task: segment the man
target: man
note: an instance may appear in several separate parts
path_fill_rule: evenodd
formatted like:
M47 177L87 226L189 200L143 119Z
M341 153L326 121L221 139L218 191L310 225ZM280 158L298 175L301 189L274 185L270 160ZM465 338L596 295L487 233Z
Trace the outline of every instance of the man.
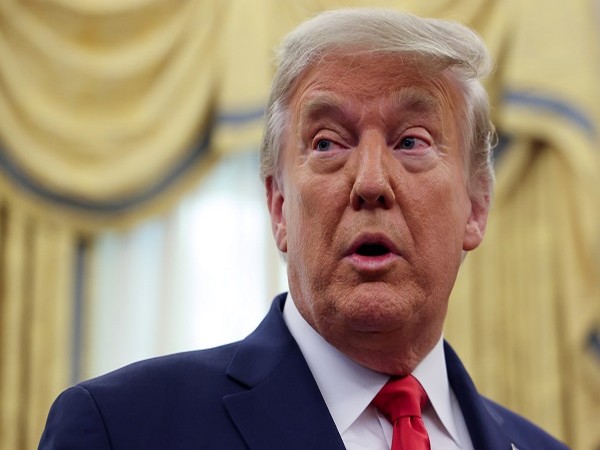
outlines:
M274 238L287 263L290 294L277 296L268 315L255 332L241 342L214 349L175 355L138 363L66 390L52 406L40 449L164 449L187 448L218 449L562 449L566 447L524 419L479 396L459 360L441 336L449 296L464 254L480 245L484 233L493 182L490 158L493 129L490 123L487 98L479 80L489 72L491 64L481 40L464 26L385 10L346 10L324 13L299 26L283 42L269 103L261 159ZM395 411L410 406L410 413Z

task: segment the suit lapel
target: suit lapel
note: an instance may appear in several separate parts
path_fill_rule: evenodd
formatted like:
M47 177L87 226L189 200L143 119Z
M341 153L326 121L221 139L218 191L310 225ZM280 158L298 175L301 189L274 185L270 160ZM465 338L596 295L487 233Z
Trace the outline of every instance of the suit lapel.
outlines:
M269 313L256 331L241 343L227 371L227 375L247 388L242 392L225 396L223 402L237 428L251 450L279 449L296 450L311 448L344 449L344 445L313 377L297 345L286 326L282 316L285 293L276 298ZM475 449L508 450L515 448L501 427L502 419L487 407L458 357L449 345L445 342L445 353L449 381L459 403Z
M501 427L502 419L494 412L488 408L477 391L470 377L453 349L445 341L444 346L448 376L450 384L457 398L475 449L498 450L509 450L515 448L510 439Z
M227 371L227 375L249 388L242 392L223 397L224 404L236 426L251 450L268 449L307 449L311 448L344 449L344 445L313 377L296 343L289 332L282 316L282 310L286 295L281 295L274 302L270 312L255 332L242 342Z

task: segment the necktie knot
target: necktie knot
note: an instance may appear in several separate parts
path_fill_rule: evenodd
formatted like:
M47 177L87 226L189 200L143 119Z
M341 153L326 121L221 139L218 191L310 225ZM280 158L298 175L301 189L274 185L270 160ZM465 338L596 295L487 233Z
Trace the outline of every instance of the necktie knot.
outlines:
M410 375L402 378L393 378L383 387L373 400L373 404L393 423L402 417L420 417L422 409L427 405L428 398L421 384L412 376Z
M428 435L421 418L421 413L428 401L428 397L422 386L412 375L401 378L391 378L375 397L372 403L394 426L392 450L404 450L429 449L430 447Z

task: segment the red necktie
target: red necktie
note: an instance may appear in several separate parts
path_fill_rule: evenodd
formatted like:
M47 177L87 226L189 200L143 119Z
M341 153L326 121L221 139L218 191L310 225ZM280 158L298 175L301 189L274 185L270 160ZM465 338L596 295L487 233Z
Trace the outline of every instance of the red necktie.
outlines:
M425 427L421 417L421 410L428 403L428 398L422 386L412 375L401 378L392 378L380 391L373 400L373 405L386 416L393 425L393 434L391 450L430 450L430 441Z

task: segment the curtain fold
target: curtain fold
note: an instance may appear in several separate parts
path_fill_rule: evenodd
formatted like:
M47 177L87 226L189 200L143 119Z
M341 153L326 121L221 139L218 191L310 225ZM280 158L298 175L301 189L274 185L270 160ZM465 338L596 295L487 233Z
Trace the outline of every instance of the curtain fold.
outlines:
M75 236L68 226L61 222L35 220L15 206L2 202L1 239L2 296L0 300L0 397L0 448L12 449L35 448L39 439L40 425L44 422L49 404L70 381L71 370L72 320L72 277L74 260Z
M569 2L552 1L542 8L535 2L514 3L501 11L510 28L496 57L497 70L494 76L495 122L502 137L497 172L497 190L483 246L467 257L452 297L445 333L459 350L483 392L535 421L576 449L595 449L600 442L600 431L594 425L600 413L600 351L593 344L600 321L600 154L600 89L596 86L600 75L600 42L592 1ZM556 32L562 28L570 30L557 39Z
M164 198L181 195L182 186L189 188L189 180L198 178L203 154L207 154L218 80L215 74L223 19L228 2L191 0L132 2L130 8L117 7L98 11L71 8L57 2L24 2L9 0L0 4L0 136L4 182L18 187L22 202L27 202L42 215L65 213L78 228L95 229L120 222L135 213L146 216L165 204Z
M559 153L548 146L521 142L512 147L505 163L520 150L531 155L526 172L511 195L497 200L489 221L482 249L469 255L465 261L452 297L445 334L459 350L481 390L489 396L510 406L570 443L573 448L592 449L599 437L593 424L598 416L598 366L594 377L587 377L586 366L592 362L592 356L585 352L587 334L591 331L598 312L598 274L592 275L597 264L586 260L573 241L579 225L573 219L573 175L567 171ZM503 167L499 171L499 185L503 180ZM588 197L586 205L596 200Z

